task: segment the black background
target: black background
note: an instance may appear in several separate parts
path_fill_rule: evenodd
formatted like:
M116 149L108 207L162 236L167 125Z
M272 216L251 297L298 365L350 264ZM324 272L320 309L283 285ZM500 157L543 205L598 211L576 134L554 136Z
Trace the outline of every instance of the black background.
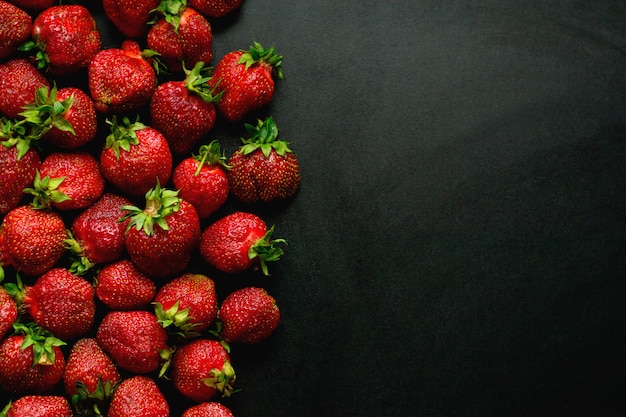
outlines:
M214 21L214 63L228 51L248 47L254 39L284 55L284 75L270 106L247 117L246 122L271 114L299 157L303 179L298 196L281 207L243 207L232 201L215 216L240 208L257 211L288 241L285 257L271 266L272 278L223 276L198 262L189 268L215 277L221 297L234 288L250 284L265 286L277 299L283 316L280 326L270 339L258 346L233 346L233 362L241 391L225 401L236 417L377 416L614 416L626 414L626 244L625 197L626 173L626 5L618 0L514 1L489 0L457 1L247 0L236 14ZM219 122L210 138L218 138L229 153L237 146L243 127ZM117 46L122 38L114 28L105 25L100 8L94 7L105 47ZM175 417L190 405L163 382Z

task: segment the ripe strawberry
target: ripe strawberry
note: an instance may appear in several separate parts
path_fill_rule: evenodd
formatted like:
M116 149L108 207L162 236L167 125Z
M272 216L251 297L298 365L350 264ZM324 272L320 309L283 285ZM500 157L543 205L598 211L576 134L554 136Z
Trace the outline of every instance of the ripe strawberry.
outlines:
M100 50L93 58L88 65L88 83L91 96L95 103L96 110L102 113L120 113L138 110L148 103L157 85L157 76L152 64L152 59L147 52L142 51L137 42L125 39L120 48L112 48Z
M192 7L186 7L187 0L173 0L171 1L163 1L156 10L162 15L152 26L147 35L147 44L150 49L159 53L159 58L171 73L180 72L185 64L189 69L199 62L212 62L212 30L209 21L200 13Z
M248 344L254 344L259 343L271 335L278 326L280 319L280 312L275 299L265 289L257 287L244 287L229 294L221 304L218 317L221 323L220 337L228 343L237 342Z
M36 209L30 205L19 206L7 213L0 226L0 266L10 266L27 275L41 275L54 266L60 259L65 252L65 246L64 242L67 237L67 231L62 217L57 212Z
M216 112L214 104L218 97L213 95L213 91L206 82L210 78L205 75L209 69L200 61L191 71L185 71L187 77L182 81L168 81L158 86L150 102L150 113L153 127L163 133L167 139L172 151L178 154L188 154L198 141L213 129L216 118Z
M169 417L170 413L170 409L165 397L154 380L145 376L137 375L123 380L114 392L108 412L108 417Z
M151 12L159 6L161 0L103 0L102 3L105 14L114 26L127 38L139 38L145 36L149 29L148 23L151 18Z
M32 26L32 18L26 11L11 3L3 0L0 0L0 61L10 57L17 51L19 46L30 38Z
M179 190L179 196L193 205L198 213L200 219L206 218L226 202L229 194L229 183L226 171L227 166L218 141L214 140L207 145L201 146L198 155L183 159L175 168L172 177L173 187Z
M198 245L200 237L200 221L194 206L177 196L179 192L161 188L157 182L157 186L146 194L146 204L143 210L137 207L128 207L126 215L122 218L130 220L125 236L125 246L132 262L144 273L155 279L172 277L181 273L186 267L189 262L191 253Z
M33 148L26 144L25 149L20 145L10 145L9 141L0 141L0 165L2 168L0 171L0 215L5 214L19 205L24 197L23 189L32 185L41 162L40 154ZM23 154L20 154L23 149Z
M182 415L182 417L234 417L230 409L224 405L218 402L203 402L203 403L193 406L185 411Z
M218 270L232 274L242 272L252 267L260 267L264 275L269 275L267 262L277 261L284 252L278 247L273 245L277 243L285 243L285 239L272 239L274 227L268 229L264 221L254 214L240 211L225 216L207 227L202 234L199 248L202 258Z
M229 179L232 194L244 203L265 202L272 202L286 199L295 195L299 187L301 179L298 160L285 141L278 139L278 129L271 116L264 120L259 120L257 126L246 124L246 128L251 137L247 139L242 139L244 144L232 155L229 161Z
M265 49L259 42L254 42L249 51L239 50L230 52L223 56L216 66L212 77L208 82L211 86L216 88L215 93L224 92L217 104L218 111L229 121L236 121L242 119L245 114L251 110L261 108L270 102L274 94L275 89L274 76L283 79L282 64L283 57L277 54L273 47Z
M207 339L195 339L192 341L179 347L173 355L172 364L172 380L175 387L181 394L197 402L209 401L220 391L224 397L229 397L233 390L233 384L236 379L236 374L231 364L229 355L225 348L219 341Z
M72 74L87 66L91 60L101 48L101 38L95 20L88 9L81 5L58 5L44 9L34 20L32 26L32 36L33 40L24 45L24 49L38 51L36 57L38 68L42 69L46 67L53 75L63 75Z
M72 417L73 415L70 404L66 398L58 395L26 395L10 403L0 412L0 416L5 417Z
M90 97L84 90L74 87L68 87L59 89L56 95L56 101L63 102L70 99L71 105L63 112L60 115L73 129L60 129L56 126L52 126L50 130L43 135L43 138L57 147L64 149L75 149L85 145L92 141L95 137L97 132L97 117L94 104Z
M158 321L157 316L147 311L139 310L131 311L109 311L102 320L97 330L96 339L98 343L120 368L138 374L146 374L157 370L163 361L170 353L170 349L167 344L168 334Z
M0 92L0 112L10 119L17 119L22 111L25 104L35 103L36 90L41 87L45 87L50 88L50 83L46 77L32 64L28 60L20 58L16 58L0 64Z
M0 287L0 341L2 341L12 328L13 323L17 321L19 314L17 304L13 297L2 287Z
M189 0L189 6L196 8L199 11L206 16L217 18L223 17L239 8L243 2L243 0Z
M200 274L186 273L168 282L159 290L154 299L155 313L164 328L173 327L173 331L187 337L198 336L200 332L209 328L216 318L218 305L214 282L207 276Z
M99 271L95 283L96 295L100 301L112 310L137 310L146 308L150 303L154 297L156 292L156 287L154 283L151 279L136 268L129 260L124 259L105 266Z
M164 184L169 181L172 171L172 155L167 141L164 135L155 129L141 123L138 118L133 124L126 116L119 125L115 116L106 123L111 126L111 134L107 136L105 146L100 155L100 166L105 178L123 192L133 196L145 195L158 182Z

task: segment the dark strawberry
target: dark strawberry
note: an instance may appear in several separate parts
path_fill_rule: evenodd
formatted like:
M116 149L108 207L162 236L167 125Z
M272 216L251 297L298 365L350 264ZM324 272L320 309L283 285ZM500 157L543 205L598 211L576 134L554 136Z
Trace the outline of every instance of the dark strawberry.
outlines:
M45 87L50 88L50 83L46 77L32 64L28 60L20 58L16 58L0 64L0 92L0 112L10 119L17 119L22 111L24 106L35 102L36 92L38 88Z
M2 287L0 287L0 341L2 341L7 334L12 330L13 323L17 321L19 313L17 304L13 297Z
M206 73L210 70L200 61L191 71L185 71L187 77L182 81L168 81L158 86L150 102L150 112L153 127L163 133L167 139L173 152L179 154L188 154L199 140L213 129L216 118L216 112L214 104L218 97L213 95L213 90L208 87Z
M170 417L170 408L165 397L153 379L145 376L137 375L123 380L114 392L108 412L108 417Z
M0 0L0 61L10 57L17 52L18 47L30 38L32 27L32 18L25 10L7 1Z
M212 87L216 87L215 93L224 92L217 104L218 111L229 121L236 121L242 119L247 112L267 105L272 99L275 89L274 77L283 78L282 65L283 56L277 55L273 47L265 49L259 42L254 42L248 51L240 50L230 52L223 56L216 66L213 75L209 82Z
M156 287L154 283L151 279L136 268L129 260L124 259L103 267L98 273L95 283L96 295L101 302L111 309L116 310L134 310L143 309L147 307L155 296L156 291Z
M125 39L120 48L112 48L100 50L88 64L88 82L90 94L95 103L96 110L102 113L120 113L134 111L139 109L148 103L157 85L157 76L152 64L152 58L148 57L140 48L137 42Z
M143 210L137 207L127 207L127 214L123 217L130 220L125 236L125 247L133 263L143 272L155 279L172 277L181 273L188 265L192 251L197 248L201 231L199 218L194 206L177 196L178 192L162 188L158 185L146 194L146 204Z
M172 361L172 380L175 387L181 394L197 402L210 401L219 391L224 397L228 397L232 393L236 375L230 361L230 357L226 349L219 341L207 339L194 339L193 341L181 346L175 351Z
M260 267L264 275L269 275L267 262L278 260L284 253L282 249L274 245L278 243L285 243L285 239L272 239L274 227L268 229L264 221L255 214L240 211L229 214L210 225L203 231L199 247L202 258L218 270L232 274L242 272L253 267Z
M107 17L116 28L127 38L139 38L145 36L149 29L148 23L151 18L151 12L159 6L161 0L103 0L102 4L105 13Z
M158 321L157 316L147 311L139 310L131 311L109 311L101 321L96 334L96 340L103 350L108 353L116 364L121 368L134 373L145 374L156 371L170 353L170 349L167 344L168 334Z
M167 141L164 135L152 127L142 124L138 119L132 123L127 117L123 117L122 124L118 124L115 115L108 123L111 127L111 134L107 136L105 145L100 155L100 166L105 178L123 192L133 196L143 196L158 182L164 184L169 181L172 171L172 155Z
M275 299L265 289L257 287L244 287L229 294L223 301L219 310L219 319L221 323L220 337L228 343L237 342L249 344L256 344L268 338L278 326L280 319L280 312Z
M227 201L229 193L229 183L226 171L228 167L225 163L225 159L218 141L213 141L207 145L201 146L198 154L182 160L175 168L172 177L173 187L179 190L179 196L193 205L198 213L200 219L206 218L218 209Z
M203 402L203 403L193 406L185 411L182 415L182 417L234 417L230 409L224 405L218 402Z
M243 0L189 0L189 5L195 8L206 16L217 18L223 17L239 8L243 2Z
M33 148L25 144L25 148L17 145L11 145L9 141L0 141L0 165L2 168L0 171L0 215L5 214L16 207L21 203L24 196L23 189L32 185L41 162L40 154Z
M72 417L73 413L69 401L64 397L56 395L26 395L9 404L5 408L0 414L3 417Z
M56 95L56 101L63 103L66 100L71 100L71 105L63 112L60 115L73 129L62 129L53 125L51 129L42 136L45 140L62 149L76 149L89 143L95 138L97 131L97 117L94 104L89 95L82 89L74 87L68 87L59 89Z

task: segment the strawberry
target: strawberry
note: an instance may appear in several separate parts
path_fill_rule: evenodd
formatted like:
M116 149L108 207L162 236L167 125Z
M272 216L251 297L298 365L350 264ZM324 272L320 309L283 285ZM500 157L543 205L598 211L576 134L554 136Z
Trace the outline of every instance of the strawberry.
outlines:
M143 309L147 307L154 297L156 292L156 287L153 281L147 276L140 271L126 258L103 267L99 272L95 281L95 285L96 295L101 302L111 309L116 310L134 310Z
M0 171L0 215L5 214L19 205L24 196L23 189L32 185L41 162L40 154L26 143L24 152L20 155L22 147L17 145L12 145L7 141L0 141L0 165L2 168Z
M278 243L285 243L285 239L272 239L274 227L268 229L264 221L255 214L238 211L225 216L208 226L202 233L199 249L201 255L204 260L219 270L231 274L242 272L253 267L260 267L264 275L269 275L267 262L278 260L284 253L282 249L274 245Z
M213 95L213 91L206 82L210 78L205 74L210 70L199 61L191 71L185 71L187 77L182 81L168 81L158 86L150 102L150 113L153 127L162 132L167 139L173 152L179 154L188 154L196 143L213 129L216 118L216 112L214 104L218 97Z
M0 226L0 266L10 266L27 275L41 275L50 269L58 262L65 252L65 246L64 242L67 237L67 231L62 217L57 212L36 209L30 205L19 206L7 213Z
M237 342L248 344L256 344L268 338L278 326L280 319L280 312L275 299L265 289L257 287L244 287L229 294L223 301L219 310L219 319L221 323L220 337L228 343Z
M230 409L224 405L218 402L205 402L193 406L186 410L182 415L182 417L234 417Z
M26 395L10 403L0 412L0 416L5 417L72 417L73 415L71 407L67 399L64 397L56 395Z
M106 122L111 126L111 134L107 136L105 145L100 155L100 166L105 178L123 192L133 196L145 195L158 182L165 184L169 181L172 171L172 155L167 141L164 135L155 129L142 123L138 119L133 123L126 117L122 119L122 124L118 124L117 119L115 116Z
M137 42L125 39L120 48L112 48L100 50L93 58L88 65L88 84L91 96L95 103L96 110L102 113L118 113L134 111L139 109L148 103L158 83L156 72L152 65L152 59L149 53L141 50Z
M202 274L186 273L170 281L161 287L154 299L155 313L164 327L174 326L174 331L179 333L185 337L198 336L200 332L209 328L217 316L217 299L214 281Z
M43 139L57 147L64 149L76 149L89 143L95 138L97 131L97 117L94 104L90 97L83 89L75 87L68 87L59 89L56 95L56 101L63 103L66 100L71 100L71 105L63 112L59 115L72 127L70 128L61 129L57 126L52 126L50 130L43 135Z
M146 204L143 210L137 207L127 207L124 219L130 219L125 236L125 246L132 262L144 273L155 279L172 277L181 273L186 267L189 262L191 253L198 245L201 231L199 218L194 206L177 196L179 192L161 188L157 182L157 186L146 194Z
M223 56L216 66L212 77L208 82L210 86L216 88L215 93L224 92L217 104L218 111L229 121L238 121L249 111L263 107L270 102L274 94L275 89L274 76L283 79L282 64L283 57L275 52L274 47L264 48L259 42L254 42L248 51L240 50L232 51Z
M195 8L206 16L217 18L223 17L239 8L243 2L243 0L189 0L189 5Z
M170 413L170 409L165 397L153 379L145 376L137 375L123 380L114 392L108 412L108 417L169 417Z
M278 139L278 128L271 116L263 120L258 120L257 126L246 124L246 128L251 137L247 139L242 139L243 144L231 157L229 161L229 179L232 194L241 201L245 203L253 203L259 201L268 203L285 199L294 196L299 187L301 179L298 160L285 141Z
M184 65L190 68L199 62L210 62L212 58L212 28L207 19L200 13L191 7L186 7L186 0L162 1L156 11L163 15L152 26L147 35L147 44L149 48L159 54L159 59L164 63L168 70L173 73L182 71Z
M32 26L32 35L33 41L27 42L22 49L37 51L36 58L39 69L47 68L53 75L63 75L72 74L86 67L102 46L100 34L97 28L95 20L88 9L81 5L58 5L44 9L34 20Z
M149 29L148 23L151 18L151 12L159 6L161 0L103 0L102 4L105 14L111 23L127 38L139 38L145 36Z
M170 349L167 344L168 334L158 321L157 316L147 311L139 310L131 311L110 311L103 318L97 330L96 339L98 343L120 368L138 374L146 374L157 370L163 361L163 357L167 357L170 353Z
M0 341L2 341L7 334L11 331L13 323L17 321L19 313L17 303L5 288L0 287Z
M60 347L66 344L62 341L53 337L47 332L36 326L17 323L13 327L17 333L8 337L0 344L0 388L12 394L37 393L37 394L50 393L61 383L66 364L66 360Z
M201 146L198 154L182 160L175 168L172 177L173 187L179 190L179 196L193 205L198 213L200 219L205 219L219 208L227 201L229 193L229 183L226 171L227 166L218 141L214 140L207 145Z
M32 64L28 60L20 58L16 58L0 64L0 92L0 113L11 119L17 119L22 111L24 105L34 103L37 89L41 87L45 87L50 88L50 83L46 77Z
M7 1L0 0L0 61L10 57L17 51L19 46L30 38L32 27L32 18L25 10Z

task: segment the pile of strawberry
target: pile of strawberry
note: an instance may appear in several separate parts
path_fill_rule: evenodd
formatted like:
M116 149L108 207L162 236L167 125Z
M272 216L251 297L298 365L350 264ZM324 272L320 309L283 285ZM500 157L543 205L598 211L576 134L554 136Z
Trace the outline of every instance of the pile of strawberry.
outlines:
M124 37L122 44L104 49L94 16L82 5L57 4L54 0L0 0L0 281L0 394L9 400L0 416L48 417L80 415L119 417L167 417L172 409L161 388L167 383L188 401L183 417L233 416L221 400L237 390L235 368L230 355L237 344L257 344L267 339L279 325L280 313L275 298L261 286L241 286L225 294L218 294L211 270L223 276L247 274L269 275L268 263L280 259L285 244L253 209L290 201L301 184L298 162L271 116L246 123L272 100L276 78L282 78L282 56L254 41L249 50L233 49L213 66L211 19L219 19L240 8L242 0L103 0L104 14ZM211 132L218 120L247 132L229 158ZM249 209L224 210L229 200Z

